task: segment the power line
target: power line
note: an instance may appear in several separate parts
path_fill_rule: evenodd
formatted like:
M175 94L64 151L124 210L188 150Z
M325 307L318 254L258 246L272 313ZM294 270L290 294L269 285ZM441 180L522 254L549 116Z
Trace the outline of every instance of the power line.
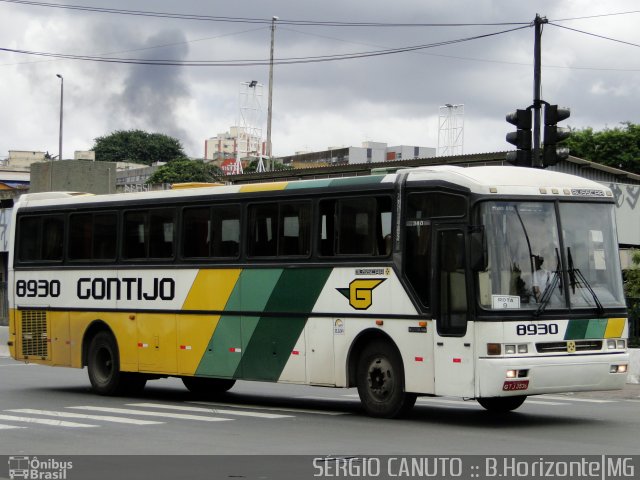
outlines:
M549 25L551 25L568 30L579 33L611 41L618 43L625 44L631 46L640 47L640 44L636 44L634 43L616 39L584 31L553 23L549 22Z
M259 66L268 65L270 61L258 59L207 61L160 59L144 59L83 55L63 54L4 48L0 48L1 51L20 54L40 56L52 58L110 63L167 66L204 66L209 67L252 66ZM503 34L527 28L529 25L496 32L451 40L442 41L428 44L346 54L339 54L318 56L292 57L274 60L274 64L283 65L326 62L364 58L416 51L441 46L462 43Z
M577 17L558 19L549 20L549 22L554 22L571 21L587 19L600 18L604 17L624 15L640 13L640 10L636 10L634 11L630 11L610 13L593 15Z
M50 3L27 0L0 0L0 2L61 9L113 14L175 19L235 23L249 23L270 24L272 19L222 16L215 16L196 14L186 14L166 12L119 9L103 7L95 7L79 5ZM531 22L505 22L483 23L400 23L378 22L355 22L333 21L321 21L286 19L279 19L277 24L290 25L319 26L332 27L455 27L478 26L500 26L529 25Z

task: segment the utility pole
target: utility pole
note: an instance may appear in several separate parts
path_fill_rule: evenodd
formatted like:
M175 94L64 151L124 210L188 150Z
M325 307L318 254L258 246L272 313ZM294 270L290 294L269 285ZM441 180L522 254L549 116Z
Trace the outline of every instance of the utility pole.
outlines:
M268 99L267 126L266 153L268 158L267 162L269 166L267 170L269 171L273 170L272 150L271 139L272 108L273 78L274 47L275 27L275 22L280 18L276 16L272 16L271 33L270 60L269 78Z
M533 87L534 91L533 102L533 150L532 167L537 168L542 168L543 164L540 152L541 108L541 47L542 25L548 23L548 19L537 14L534 21L535 30L534 49L534 83Z

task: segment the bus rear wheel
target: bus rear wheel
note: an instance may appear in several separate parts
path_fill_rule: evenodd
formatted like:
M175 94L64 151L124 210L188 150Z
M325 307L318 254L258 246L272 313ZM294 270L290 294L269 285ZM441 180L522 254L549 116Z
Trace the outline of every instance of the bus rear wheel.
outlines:
M125 384L125 376L120 372L119 355L116 341L112 334L106 331L99 331L90 342L87 359L88 373L93 391L101 395L111 396L120 394L124 390Z
M527 397L525 394L520 396L502 397L496 397L478 398L477 400L479 404L489 412L498 413L506 413L515 410L523 404Z
M388 341L374 341L365 347L359 357L356 371L357 379L357 388L362 405L367 414L375 417L386 418L395 418L404 414L411 410L416 400L416 394L404 392L404 372L401 358L398 352Z
M192 393L202 396L215 396L223 394L232 388L236 381L232 379L223 379L199 377L182 377L182 381L186 388Z

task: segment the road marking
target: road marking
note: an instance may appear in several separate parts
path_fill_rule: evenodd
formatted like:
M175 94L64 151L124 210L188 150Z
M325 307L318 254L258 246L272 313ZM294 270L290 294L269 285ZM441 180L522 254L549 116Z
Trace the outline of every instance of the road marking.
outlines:
M255 412L251 412L236 410L229 410L214 408L206 408L172 405L148 403L134 403L126 405L129 406L144 408L157 408L173 410L186 411L205 413L211 413L215 414L240 416L255 417L272 419L285 418L293 418L293 415L286 415Z
M538 398L545 399L568 401L582 402L591 403L614 403L617 401L613 400L592 399L582 398L575 398L571 397L547 395L544 395Z
M99 420L108 422L123 423L137 425L142 425L163 424L163 422L133 419L129 418L99 415L83 414L78 413L53 411L30 409L11 409L13 410L5 410L9 412L28 414L51 416L63 418L71 418L95 420Z
M437 398L420 398L416 401L420 404L426 405L432 403L452 405L467 407L475 407L480 406L475 402L449 399Z
M0 430L17 429L23 429L27 427L9 425L1 424L0 425Z
M163 412L128 409L91 406L72 406L66 408L91 411L97 411L109 413L124 414L167 418L210 422L229 421L232 419L213 417L184 414Z
M73 428L78 428L97 427L97 425L87 424L57 420L15 416L7 415L0 414L0 420L21 422L45 425L66 427Z
M299 413L304 413L324 415L334 416L341 415L346 415L350 412L342 412L318 410L307 409L271 407L269 407L258 405L236 404L199 401L190 401L186 403L203 405L240 408L245 409L251 409L273 411L277 411Z
M527 398L524 404L524 405L531 404L541 405L554 406L561 406L568 405L568 403L556 402L549 401L533 400L529 398Z
M359 401L359 399L343 398L329 397L325 396L313 395L307 395L303 396L298 396L295 398L306 399L318 400L333 401L337 401L348 402Z

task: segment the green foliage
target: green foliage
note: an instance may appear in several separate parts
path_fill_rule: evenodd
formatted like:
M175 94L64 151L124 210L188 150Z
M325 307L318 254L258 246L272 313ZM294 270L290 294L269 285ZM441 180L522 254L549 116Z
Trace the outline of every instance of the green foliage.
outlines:
M625 296L638 299L640 302L640 251L637 250L632 253L632 267L624 272L624 278Z
M192 160L185 158L181 158L172 161L158 168L146 183L150 184L165 183L202 182L219 182L223 175L223 172L219 167L206 163L201 160Z
M140 130L130 130L126 131L116 131L108 135L96 138L93 149L96 155L96 161L129 162L151 165L155 162L168 162L177 158L185 157L182 145L178 139L159 133L150 133Z
M629 122L622 122L620 127L612 128L606 128L601 131L595 132L590 128L572 130L570 137L562 145L569 147L571 155L605 165L640 174L640 126Z

